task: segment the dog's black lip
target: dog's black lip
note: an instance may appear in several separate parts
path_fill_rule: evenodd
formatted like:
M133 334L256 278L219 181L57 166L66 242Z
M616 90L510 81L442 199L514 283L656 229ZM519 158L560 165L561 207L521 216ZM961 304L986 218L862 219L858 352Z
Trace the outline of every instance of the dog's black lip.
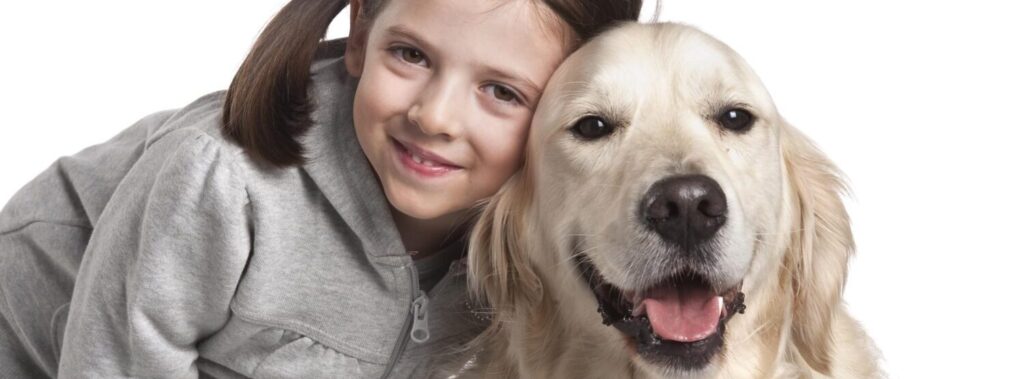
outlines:
M637 353L647 361L664 366L690 370L699 369L707 365L711 360L723 347L726 324L734 315L745 311L745 295L739 290L740 284L723 295L726 299L726 316L720 319L715 333L700 341L684 342L664 340L655 334L646 315L633 316L633 304L624 296L623 291L604 281L594 265L582 253L576 252L573 257L581 275L593 292L598 303L598 311L601 315L603 324L612 326L629 337L635 344Z
M719 322L716 332L702 340L690 342L667 341L658 339L657 343L646 343L636 342L636 352L647 361L661 366L684 370L698 370L708 365L711 361L724 346L724 337L727 319L722 318Z

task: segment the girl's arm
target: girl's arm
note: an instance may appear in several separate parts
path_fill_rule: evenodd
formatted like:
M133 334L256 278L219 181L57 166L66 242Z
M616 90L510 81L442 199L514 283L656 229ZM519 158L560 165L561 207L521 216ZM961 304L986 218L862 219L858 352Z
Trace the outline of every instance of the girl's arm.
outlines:
M72 300L61 356L59 377L197 377L197 343L220 329L230 316L229 305L250 253L250 228L246 190L235 166L237 149L229 149L216 139L196 129L186 128L171 132L152 144L119 186L97 223L79 272Z

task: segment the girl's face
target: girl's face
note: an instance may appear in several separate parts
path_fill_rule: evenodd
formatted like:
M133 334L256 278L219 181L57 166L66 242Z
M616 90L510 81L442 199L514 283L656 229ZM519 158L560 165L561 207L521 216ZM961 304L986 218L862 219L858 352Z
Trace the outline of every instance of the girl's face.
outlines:
M568 27L542 5L529 0L392 0L377 14L368 32L354 25L345 59L349 73L360 78L354 101L354 123L359 143L375 171L391 205L406 216L425 220L455 214L492 195L519 167L534 108L549 77L568 52Z

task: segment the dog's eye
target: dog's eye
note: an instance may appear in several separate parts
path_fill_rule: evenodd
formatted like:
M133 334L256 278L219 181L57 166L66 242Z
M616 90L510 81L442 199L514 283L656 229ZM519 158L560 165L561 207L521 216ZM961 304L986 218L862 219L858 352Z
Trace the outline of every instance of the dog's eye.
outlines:
M578 120L571 130L577 136L586 140L591 140L603 137L611 133L614 129L612 125L600 117L592 116L588 116Z
M732 108L724 111L718 116L717 121L721 126L732 131L741 132L745 131L751 127L754 122L754 116L749 112L743 109L737 108Z

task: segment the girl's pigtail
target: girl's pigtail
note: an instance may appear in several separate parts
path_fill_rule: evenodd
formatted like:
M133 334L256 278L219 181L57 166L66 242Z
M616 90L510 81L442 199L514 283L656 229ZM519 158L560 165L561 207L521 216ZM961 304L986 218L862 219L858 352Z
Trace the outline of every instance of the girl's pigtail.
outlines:
M348 0L292 0L273 18L260 35L232 81L225 100L222 119L224 133L240 144L252 157L277 166L286 166L304 163L304 149L298 139L312 124L310 116L313 106L307 94L311 65L319 43L331 22L349 2Z

